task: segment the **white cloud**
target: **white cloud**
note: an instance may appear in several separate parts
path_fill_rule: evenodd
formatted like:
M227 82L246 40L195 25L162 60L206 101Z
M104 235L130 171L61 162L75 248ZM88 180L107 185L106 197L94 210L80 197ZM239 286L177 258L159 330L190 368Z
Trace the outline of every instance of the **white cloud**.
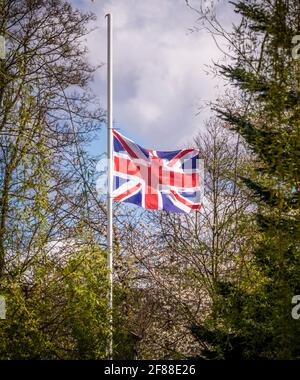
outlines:
M98 30L92 33L87 41L90 52L90 59L94 64L106 61L106 22L104 16L107 12L113 13L114 23L114 118L124 134L149 148L169 150L180 147L184 141L190 140L196 131L203 127L203 122L209 115L208 109L196 116L200 102L214 99L217 95L217 81L206 74L208 65L214 60L218 60L222 55L207 32L190 33L188 29L194 25L197 15L187 7L184 0L97 0L93 3L87 0L81 0L80 5L96 13ZM95 79L95 88L105 105L106 68L102 67L97 73Z

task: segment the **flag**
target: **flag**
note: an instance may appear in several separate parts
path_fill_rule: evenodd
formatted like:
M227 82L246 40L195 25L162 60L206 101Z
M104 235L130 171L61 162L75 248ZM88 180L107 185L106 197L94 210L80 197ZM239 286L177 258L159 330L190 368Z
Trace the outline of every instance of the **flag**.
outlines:
M113 191L113 199L116 201L121 201L135 204L146 209L159 210L165 210L171 212L188 212L200 208L199 158L199 150L192 148L173 151L157 151L143 148L113 129L113 174L114 178Z

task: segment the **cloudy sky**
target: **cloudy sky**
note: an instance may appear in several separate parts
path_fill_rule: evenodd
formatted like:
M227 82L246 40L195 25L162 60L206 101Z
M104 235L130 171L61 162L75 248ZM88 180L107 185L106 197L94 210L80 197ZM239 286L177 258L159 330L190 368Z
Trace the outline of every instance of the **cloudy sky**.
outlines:
M72 0L74 6L94 12L97 16L97 30L91 33L86 42L90 51L89 58L93 64L106 63L106 23L105 14L109 12L113 14L114 24L114 116L115 126L124 134L148 148L160 150L172 150L186 144L200 130L204 128L204 122L210 115L209 106L199 111L199 107L207 101L215 99L222 91L224 85L216 80L208 71L207 65L222 58L222 54L215 45L210 35L205 31L191 32L191 28L197 24L197 14L187 7L185 0L93 0ZM104 66L97 71L93 88L98 94L104 107L106 103L106 67ZM234 16L228 2L219 0L218 13L223 25L230 28ZM101 147L105 147L105 136L103 131ZM200 0L192 0L191 4L197 7Z

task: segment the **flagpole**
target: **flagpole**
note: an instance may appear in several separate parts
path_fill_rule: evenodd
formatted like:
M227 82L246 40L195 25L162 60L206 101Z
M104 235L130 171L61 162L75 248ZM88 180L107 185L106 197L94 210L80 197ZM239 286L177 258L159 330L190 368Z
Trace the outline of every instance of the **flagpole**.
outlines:
M109 305L109 318L110 332L108 348L108 353L109 359L113 359L113 213L112 209L113 173L113 138L112 134L113 122L113 62L112 39L112 14L106 14L107 22L107 148L108 170L108 181L107 204L107 217L108 221L107 230L107 257L109 272L109 295L108 299Z

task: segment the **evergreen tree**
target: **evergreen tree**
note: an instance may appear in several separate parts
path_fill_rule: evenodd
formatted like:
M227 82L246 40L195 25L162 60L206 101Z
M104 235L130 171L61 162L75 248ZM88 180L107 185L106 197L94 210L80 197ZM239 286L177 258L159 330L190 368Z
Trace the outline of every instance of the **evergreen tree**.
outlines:
M253 252L249 252L253 258L248 267L251 273L240 282L233 278L231 283L219 282L216 286L216 294L213 310L205 325L193 327L194 334L202 342L209 343L201 355L207 358L242 359L300 359L300 344L297 338L300 331L300 322L291 318L292 297L300 292L299 210L300 126L300 61L293 58L292 52L294 35L300 34L300 5L298 1L280 0L242 0L237 2L231 2L237 13L241 15L241 24L235 28L231 47L235 52L235 59L231 65L218 66L219 70L239 91L241 95L239 104L228 107L217 107L218 114L231 125L232 129L244 138L249 147L255 154L256 159L253 167L241 176L250 193L255 205L256 232Z

